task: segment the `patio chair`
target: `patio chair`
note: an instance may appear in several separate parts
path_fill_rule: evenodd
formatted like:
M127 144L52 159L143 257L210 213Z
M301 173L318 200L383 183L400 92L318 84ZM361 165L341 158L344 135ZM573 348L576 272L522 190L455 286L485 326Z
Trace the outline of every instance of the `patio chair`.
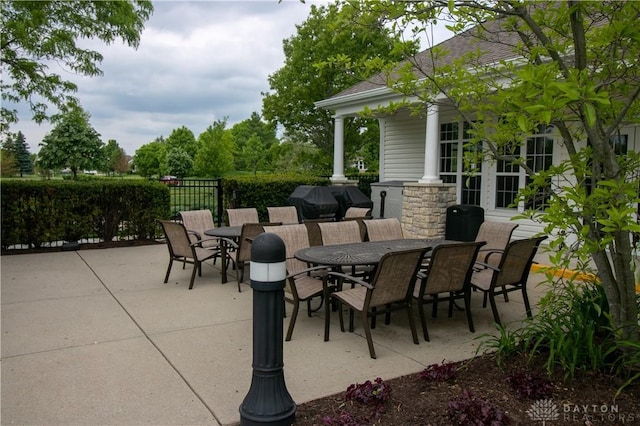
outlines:
M413 290L417 277L417 273L426 249L414 249L387 253L382 258L370 283L349 275L335 272L331 272L323 279L327 283L333 277L359 284L355 287L330 293L330 299L337 301L360 313L368 345L371 358L376 358L368 318L400 309L406 309L414 343L419 345L412 309ZM330 310L325 308L325 341L329 341L330 315ZM341 331L345 332L343 313L343 309L339 308L339 314Z
M285 341L290 341L292 336L299 309L300 302L307 302L308 315L310 318L312 311L310 301L314 298L319 297L323 298L330 290L329 286L322 280L322 276L327 273L327 268L323 266L308 267L306 263L299 260L294 257L295 252L303 248L310 247L307 227L303 224L294 224L269 227L265 227L264 231L276 234L284 241L286 253L286 266L287 274L284 294L285 300L293 305L293 309Z
M500 325L500 318L495 301L495 294L504 294L508 303L507 293L520 290L522 294L527 316L532 317L526 286L533 259L541 242L548 237L544 236L512 241L508 244L497 267L489 264L481 264L484 269L474 271L471 277L471 284L474 289L484 292L483 307L486 307L487 297L490 302L495 322Z
M179 212L179 217L187 230L191 241L193 243L199 242L199 246L211 250L216 251L217 255L213 257L214 265L216 260L220 255L220 249L219 238L209 237L205 235L204 231L215 228L212 212L206 208L202 210L183 211Z
M436 318L438 302L443 301L449 301L448 312L450 318L453 313L454 301L458 299L464 299L465 308L470 332L475 332L470 307L471 288L470 279L479 248L486 243L482 242L465 242L467 243L445 244L436 246L430 254L430 260L426 270L419 273L421 280L420 285L415 286L413 296L418 302L418 310L425 341L430 341L424 311L425 304L432 303L432 317ZM444 293L446 297L439 297Z
M229 221L229 226L240 226L246 223L259 223L258 213L256 208L238 208L236 209L226 209Z
M267 207L268 214L270 222L279 222L282 224L298 224L299 222L297 210L295 206L285 206L281 207Z
M182 223L170 221L159 221L162 227L167 240L167 246L169 251L170 259L165 278L164 283L168 282L172 266L174 260L194 265L189 286L189 291L193 288L196 270L201 277L201 265L204 261L212 258L216 256L216 252L199 247L199 242L192 243L185 227Z
M383 218L379 219L363 220L367 230L368 240L371 241L381 241L388 240L403 239L404 236L400 222L397 218Z
M362 241L360 233L360 229L356 221L342 221L340 222L330 222L318 223L321 235L323 245L331 245L351 243Z
M244 282L244 272L245 268L251 259L251 245L256 236L264 232L264 226L276 226L281 224L279 223L270 223L246 223L242 225L241 234L237 241L229 239L224 239L228 246L234 249L231 254L236 256L233 259L235 263L237 279L238 291L241 292L241 283Z
M481 248L478 255L478 261L495 266L499 264L501 256L510 240L514 231L519 225L515 223L507 222L498 222L486 221L481 224L475 239L476 242L485 241L486 245Z
M351 207L347 209L345 213L344 218L365 218L370 219L371 217L371 209L369 208Z
M332 222L318 223L323 245L332 245L362 242L362 237L358 223L354 220L348 220L350 221ZM356 276L367 277L369 273L373 270L373 267L365 265L354 265L346 270L343 268L342 272Z
M307 227L310 245L313 246L323 245L319 225L320 223L331 222L336 221L332 218L324 218L322 219L307 219L303 220L303 224Z

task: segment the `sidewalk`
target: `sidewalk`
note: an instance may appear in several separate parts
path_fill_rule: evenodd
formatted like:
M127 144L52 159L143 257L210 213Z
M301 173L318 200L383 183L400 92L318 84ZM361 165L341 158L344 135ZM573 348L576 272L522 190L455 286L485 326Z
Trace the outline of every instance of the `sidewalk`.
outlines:
M187 290L191 271L175 263L169 282L162 284L168 261L165 245L137 247L5 256L1 258L1 413L2 424L81 425L122 425L143 424L182 425L231 425L239 422L239 407L250 387L252 372L252 289L244 283L242 293L238 293L234 271L230 275L230 282L222 286L218 266L203 265L203 276L196 278L193 290ZM388 327L380 322L373 334L378 360L370 359L362 328L356 319L355 333L340 333L337 315L332 315L331 341L323 342L323 314L308 317L304 309L299 314L292 341L284 343L284 369L287 388L297 404L344 391L349 385L380 377L387 379L420 371L430 364L465 359L473 356L483 334L495 332L490 308L482 309L482 294L474 294L472 304L476 333L468 332L464 312L456 312L450 320L443 308L437 319L428 318L431 342L423 342L418 321L420 345L413 345L405 316L398 312ZM517 321L525 316L520 294L511 292L509 303L497 302L504 322ZM540 274L531 274L529 292L533 304L544 290L534 285L543 278Z

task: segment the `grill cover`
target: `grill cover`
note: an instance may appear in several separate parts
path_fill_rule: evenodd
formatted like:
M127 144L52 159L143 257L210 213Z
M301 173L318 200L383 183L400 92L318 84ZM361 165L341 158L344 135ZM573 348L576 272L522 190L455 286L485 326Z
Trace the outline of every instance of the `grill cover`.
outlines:
M334 218L338 209L338 203L327 186L323 186L301 185L296 188L286 200L287 205L295 206L297 210L299 219L302 221L306 219L315 219Z
M328 187L338 203L337 218L342 219L345 214L347 209L351 207L369 208L373 209L373 201L368 197L356 186L341 186L337 185Z

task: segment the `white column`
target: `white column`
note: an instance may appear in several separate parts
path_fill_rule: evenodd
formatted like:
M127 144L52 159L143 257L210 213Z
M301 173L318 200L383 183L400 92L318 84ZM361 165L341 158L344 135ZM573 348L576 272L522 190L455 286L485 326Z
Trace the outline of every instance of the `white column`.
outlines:
M426 127L425 153L424 158L424 176L419 181L419 183L437 183L441 184L442 180L438 176L437 172L439 155L438 154L438 131L439 127L438 118L438 105L434 104L428 106L427 112Z
M344 182L347 180L344 174L344 116L334 116L334 149L333 170L333 174L330 181L337 182Z

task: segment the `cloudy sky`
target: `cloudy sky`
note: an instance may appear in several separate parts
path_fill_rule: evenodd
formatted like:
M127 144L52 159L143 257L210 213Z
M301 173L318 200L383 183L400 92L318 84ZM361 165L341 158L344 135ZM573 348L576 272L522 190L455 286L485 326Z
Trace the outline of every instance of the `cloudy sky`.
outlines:
M104 56L101 67L104 72L102 77L80 77L59 69L51 69L79 85L79 89L76 95L85 110L91 114L91 123L104 141L115 139L127 154L133 155L136 149L160 136L168 137L173 129L184 125L197 136L216 120L227 117L230 126L250 117L252 112L262 113L262 93L269 90L267 76L283 66L282 40L296 34L296 26L306 20L313 2L309 0L304 4L296 0L226 1L154 1L155 12L147 22L137 51L119 42L107 47L96 42L89 45ZM38 144L52 128L47 124L38 125L32 122L26 109L20 108L20 122L10 130L22 131L33 154L39 150Z

